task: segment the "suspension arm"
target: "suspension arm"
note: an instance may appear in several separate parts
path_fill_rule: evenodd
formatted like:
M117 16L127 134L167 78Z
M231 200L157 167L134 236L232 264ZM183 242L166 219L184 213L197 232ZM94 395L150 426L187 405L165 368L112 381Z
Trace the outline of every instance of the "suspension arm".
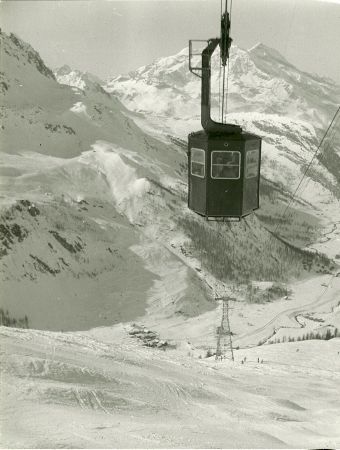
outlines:
M208 133L228 133L232 134L241 133L242 131L240 126L216 122L211 119L211 57L216 48L220 43L220 38L213 38L208 41L208 45L202 52L202 69L201 92L201 123L204 130Z

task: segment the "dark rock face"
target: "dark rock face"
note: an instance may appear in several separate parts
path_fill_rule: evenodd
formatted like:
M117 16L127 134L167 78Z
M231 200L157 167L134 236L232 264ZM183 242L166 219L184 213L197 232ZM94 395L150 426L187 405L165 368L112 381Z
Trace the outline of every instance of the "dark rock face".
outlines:
M82 250L83 248L83 246L80 239L73 244L71 244L57 232L55 231L50 231L50 232L57 241L67 250L71 253L76 253Z
M0 224L0 232L1 250L4 251L4 254L8 254L5 249L10 249L14 241L22 242L28 234L27 230L23 227L15 223L12 225Z
M12 222L13 216L12 212L16 210L22 213L25 210L31 217L36 217L40 214L40 210L32 203L28 200L20 200L14 205L11 210L6 213L2 219L2 223L0 223L0 257L7 255L13 244L17 242L21 243L29 234L27 229L21 225L15 222Z
M37 52L29 45L16 36L15 34L11 33L9 37L11 41L15 44L16 47L24 52L29 63L36 66L37 70L42 74L48 78L56 80L52 70L51 70L45 65L38 52ZM6 36L3 32L1 36Z

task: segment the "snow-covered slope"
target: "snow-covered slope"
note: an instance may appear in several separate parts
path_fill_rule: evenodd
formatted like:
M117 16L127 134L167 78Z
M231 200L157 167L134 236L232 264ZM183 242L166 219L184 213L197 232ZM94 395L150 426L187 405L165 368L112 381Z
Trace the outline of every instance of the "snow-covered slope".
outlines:
M281 114L296 119L305 120L324 128L340 99L340 87L330 80L302 72L288 62L276 51L261 43L247 51L232 45L230 61L228 112L254 112L270 114ZM162 58L127 75L117 77L109 81L105 87L108 91L116 94L129 109L185 120L200 117L200 79L189 73L188 66L188 49L184 49L176 55ZM212 73L213 112L218 116L218 99L220 78L218 50L213 58ZM156 95L158 102L152 101Z
M240 124L247 130L257 133L264 138L264 170L267 177L276 181L279 173L283 184L293 186L292 178L300 178L300 169L311 159L311 155L340 103L340 87L330 80L303 72L292 65L276 51L261 43L246 52L234 45L231 50L227 122ZM114 78L106 84L105 89L117 95L128 108L143 114L139 123L160 137L169 134L185 139L188 133L201 128L200 121L200 79L191 74L188 69L188 50L184 49L176 55L162 58L127 75ZM220 120L220 108L221 72L219 68L219 55L217 50L213 58L212 87L212 114L216 120ZM315 177L319 183L327 182L340 197L337 172L330 170L331 164L326 165L325 171L322 165L326 162L321 158L321 164L315 166ZM338 169L340 162L340 126L338 122L334 127L333 142L327 149L331 161ZM315 189L310 189L309 197L315 196ZM275 170L269 165L276 164Z
M338 448L340 443L338 382L340 374L339 339L330 341L314 341L266 346L251 350L235 351L236 362L216 362L212 359L194 359L171 350L164 352L143 347L134 339L106 329L96 330L89 334L54 333L0 328L0 334L4 344L2 388L2 446L9 448L207 448Z
M86 72L85 73L78 70L72 70L67 64L53 71L58 83L72 86L84 91L93 89L99 92L103 83L101 79L90 73Z
M151 318L191 317L215 308L209 301L213 291L205 286L211 275L244 283L252 279L289 280L304 275L307 265L312 273L329 271L331 264L324 258L312 257L272 237L255 217L241 225L232 224L224 230L223 239L217 224L204 224L186 208L185 155L180 145L163 143L147 134L135 124L136 115L127 111L116 99L102 89L94 77L65 67L56 72L56 77L66 84L60 84L31 47L14 36L2 35L7 89L4 93L4 130L7 134L1 155L2 185L2 215L4 224L1 230L4 295L3 305L14 314L28 315L32 326L56 329L85 328L90 324L105 324L115 316L124 315L121 297L129 296L133 306L139 302L146 307L135 308L135 317L145 310ZM284 146L296 140L294 131L280 139L270 133L273 126L288 128L284 118L274 120L266 115L251 121L253 127L263 126L268 140L267 152L285 154L289 167L277 166L278 171L293 179L296 174L296 162L293 151L287 153ZM97 295L103 300L103 309L111 308L110 319L99 307L96 320L91 322L92 308L83 308L84 317L73 322L69 319L82 304L88 304L96 285L100 286ZM296 127L305 131L299 142L305 153L301 156L307 160L314 138L313 129L301 121ZM302 219L294 218L285 226L292 235L306 229ZM268 184L268 191L277 207L288 194ZM55 297L61 303L64 315L49 314L50 319L43 322L44 311L58 309ZM331 194L315 181L321 200ZM133 293L123 293L126 283L131 277ZM124 252L125 246L129 246L120 264L116 257ZM138 281L146 269L151 276L145 275L146 283ZM274 215L267 200L266 217ZM211 245L225 248L225 252L215 252ZM308 209L309 203L301 200L300 207ZM111 254L109 242L113 242L116 254ZM261 264L257 264L259 250L263 256ZM311 226L311 233L318 227L316 223ZM32 216L32 208L37 208L38 213ZM52 289L56 296L45 295ZM205 257L200 251L207 246ZM306 258L315 261L306 265ZM333 176L325 171L324 178ZM115 274L116 270L126 275Z
M67 157L73 157L88 149L98 139L108 140L115 135L115 142L122 147L132 150L141 145L151 153L158 150L161 144L157 143L153 138L143 133L124 113L125 109L118 100L103 90L96 82L91 79L91 88L85 90L58 83L52 71L46 67L38 54L28 45L12 34L8 37L5 33L1 33L3 91L1 97L2 141L2 151L8 153L16 153L28 150L54 156ZM159 155L166 160L168 151L163 150Z
M50 70L37 70L45 66L36 52L13 35L2 35L4 54L4 65L7 87L3 95L3 122L4 137L1 156L1 259L2 307L17 317L28 314L31 327L54 329L81 329L100 324L113 323L139 316L144 310L147 294L155 277L145 269L145 260L128 249L140 243L141 231L135 225L151 221L152 214L150 203L161 197L163 186L181 186L180 165L186 156L176 147L171 148L146 134L125 114L126 110L117 100L109 95L92 79L81 89L59 84ZM179 301L190 285L183 283ZM18 87L22 88L19 96Z
M324 132L340 103L340 87L330 80L303 72L291 64L276 51L262 44L258 44L247 52L235 46L231 49L227 122L240 124L246 130L257 134L263 137L263 155L262 168L264 177L280 185L283 190L294 191L306 166L310 162ZM184 49L176 55L162 58L127 75L114 78L107 83L104 89L117 95L128 108L140 113L140 117L136 119L138 124L163 140L172 135L184 140L190 132L200 129L200 79L191 74L188 69L188 50ZM328 141L325 142L307 175L304 183L297 196L312 203L312 212L323 216L325 227L330 221L336 225L340 220L340 185L339 181L340 157L340 124L339 119L332 128ZM218 50L213 58L212 91L212 112L215 119L220 120L219 95L221 87ZM334 255L340 252L338 239L331 242L336 249ZM157 102L152 101L156 96Z

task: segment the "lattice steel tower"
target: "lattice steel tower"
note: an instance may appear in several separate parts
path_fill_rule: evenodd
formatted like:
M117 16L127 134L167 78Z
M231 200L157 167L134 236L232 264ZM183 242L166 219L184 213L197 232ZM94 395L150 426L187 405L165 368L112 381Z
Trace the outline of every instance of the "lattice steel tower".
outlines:
M226 358L227 353L230 353L233 361L234 361L234 358L232 342L232 333L230 328L229 313L229 301L235 299L228 297L219 297L214 300L222 302L222 312L221 323L217 330L217 340L216 353L215 360Z

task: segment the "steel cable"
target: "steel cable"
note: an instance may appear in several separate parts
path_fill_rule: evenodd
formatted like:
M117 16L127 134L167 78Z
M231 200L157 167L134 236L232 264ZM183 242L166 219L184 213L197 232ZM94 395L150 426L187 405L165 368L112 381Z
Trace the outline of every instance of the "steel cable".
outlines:
M295 199L296 195L299 190L302 183L307 173L311 167L319 151L334 123L340 111L340 106L339 106L332 119L318 146L317 147L310 161L307 165L299 182L288 204L285 208L280 218L281 222L284 217L286 213L291 206ZM279 229L282 222L278 223L273 233L274 234L276 234Z

